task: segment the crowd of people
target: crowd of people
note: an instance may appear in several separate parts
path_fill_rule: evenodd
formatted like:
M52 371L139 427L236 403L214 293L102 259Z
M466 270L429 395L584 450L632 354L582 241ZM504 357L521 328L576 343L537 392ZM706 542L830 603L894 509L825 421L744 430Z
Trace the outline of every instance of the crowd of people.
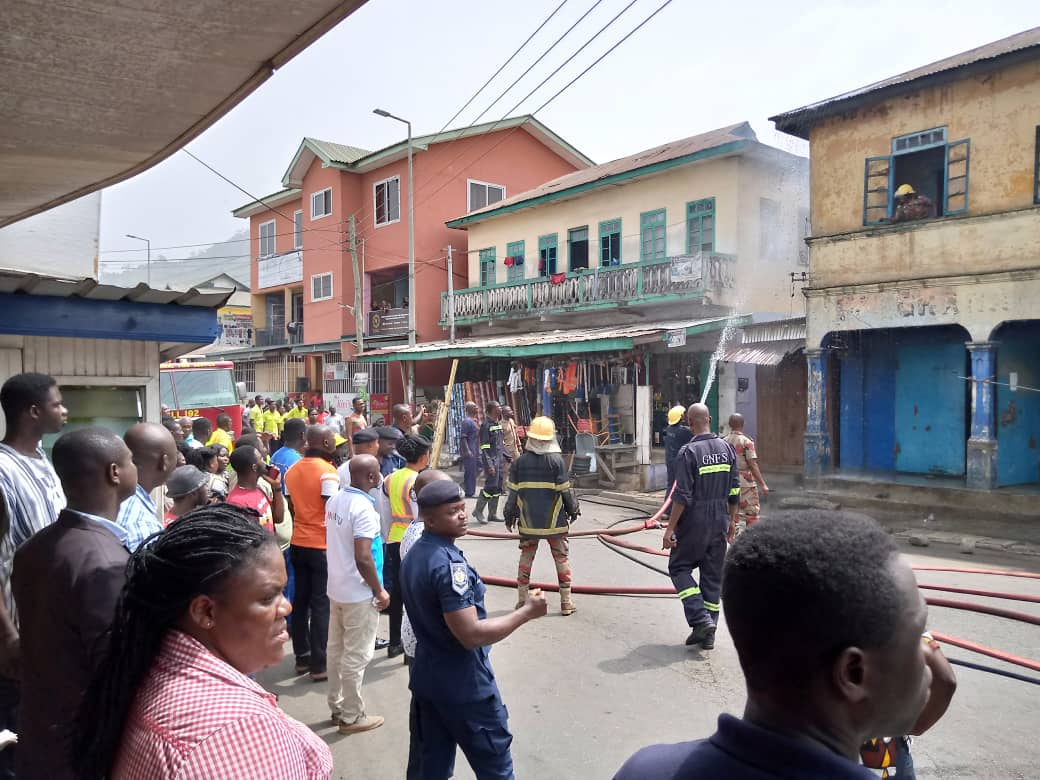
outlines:
M408 778L448 779L460 747L478 778L513 778L509 721L488 656L489 647L548 611L546 597L528 582L539 540L546 539L556 564L563 615L574 614L567 534L580 511L550 418L534 418L521 439L501 406L489 402L473 440L462 452L484 472L476 520L495 521L500 497L507 493L502 519L521 539L516 609L488 618L483 581L455 542L468 532L466 496L476 490L472 470L465 471L463 491L449 475L430 466L431 442L407 405L394 406L391 425L369 427L362 398L349 417L255 398L246 406L241 435L233 441L230 417L137 423L122 436L99 426L61 432L69 416L54 378L28 373L11 377L0 390L6 430L0 449L0 725L18 733L18 747L0 752L0 778L328 778L333 770L330 749L311 729L289 717L256 679L257 672L281 662L291 642L295 674L326 686L330 722L343 735L372 731L386 720L367 710L362 691L365 669L379 648L410 666ZM692 632L686 644L711 649L722 603L747 682L749 701L742 720L722 714L716 735L705 741L640 750L616 777L872 777L853 760L861 753L906 771L908 735L921 733L941 717L954 692L954 674L933 641L921 642L926 612L911 571L882 529L861 516L774 515L735 538L745 473L764 489L750 442L733 423L736 445L715 437L706 408L694 404L686 416L691 436L675 454L675 493L663 544L672 551L669 568ZM377 639L380 612L389 614L389 639ZM49 460L40 440L59 433Z

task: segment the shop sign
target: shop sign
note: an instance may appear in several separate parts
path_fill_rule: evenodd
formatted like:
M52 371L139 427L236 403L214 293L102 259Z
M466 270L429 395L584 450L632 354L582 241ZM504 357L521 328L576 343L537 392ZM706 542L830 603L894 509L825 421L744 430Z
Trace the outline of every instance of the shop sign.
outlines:
M672 348L683 347L686 343L686 328L681 328L679 329L667 331L666 336L667 347Z

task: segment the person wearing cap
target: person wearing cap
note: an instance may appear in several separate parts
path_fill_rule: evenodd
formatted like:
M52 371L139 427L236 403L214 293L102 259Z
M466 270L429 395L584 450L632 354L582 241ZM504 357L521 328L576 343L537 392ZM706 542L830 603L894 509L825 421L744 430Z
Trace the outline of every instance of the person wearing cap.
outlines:
M488 619L485 607L486 586L454 541L467 533L466 503L458 484L438 479L426 485L415 499L425 528L403 562L400 574L402 594L417 641L416 652L410 675L412 697L409 721L413 737L408 764L423 778L446 778L452 776L457 746L461 748L477 778L513 778L513 772L507 716L489 659L489 646L509 636L523 624L546 614L546 600L539 590L532 591L522 608L501 616Z
M691 440L693 435L691 430L686 424L686 408L680 404L671 408L668 413L668 426L665 430L664 437L666 473L667 484L665 488L666 492L671 491L675 481L676 475L675 471L680 449Z
M577 611L571 597L571 574L567 533L580 512L579 504L572 490L568 470L562 458L553 420L543 416L534 418L528 428L526 450L511 466L507 484L508 496L504 514L507 529L511 531L519 524L518 603L518 608L526 602L533 563L541 538L548 542L556 567L561 599L561 612L565 617Z
M375 429L378 434L380 446L377 456L381 464L381 473L384 477L388 477L395 471L405 465L405 461L396 451L397 443L403 439L404 435L396 426L381 426Z
M896 191L894 195L895 208L890 221L894 223L932 218L936 217L936 209L932 201L922 194L916 192L910 184L903 184Z
M164 514L164 526L168 526L172 522L195 508L206 505L210 498L209 482L210 476L193 465L184 465L175 469L166 484L167 497L173 501L171 508L167 509Z

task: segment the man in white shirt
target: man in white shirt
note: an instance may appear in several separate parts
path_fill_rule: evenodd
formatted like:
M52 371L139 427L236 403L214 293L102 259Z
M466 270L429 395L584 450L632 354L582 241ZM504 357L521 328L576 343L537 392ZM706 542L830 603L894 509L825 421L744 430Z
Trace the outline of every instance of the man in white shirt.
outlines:
M389 605L389 595L382 587L372 554L373 539L380 535L380 523L370 491L380 483L379 461L371 455L357 455L349 460L350 486L328 500L326 507L326 521L328 572L327 591L330 602L330 619L327 648L329 683L328 702L333 723L343 735L375 729L385 722L382 716L366 715L361 689L365 669L373 654L379 611Z
M325 424L332 428L337 433L343 435L346 421L344 417L338 413L334 406L329 406L327 416L325 420Z

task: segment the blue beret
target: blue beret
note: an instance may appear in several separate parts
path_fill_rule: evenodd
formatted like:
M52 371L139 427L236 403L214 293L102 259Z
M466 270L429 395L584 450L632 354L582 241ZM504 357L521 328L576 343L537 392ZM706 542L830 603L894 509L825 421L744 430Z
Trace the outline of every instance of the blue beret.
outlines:
M354 444L370 443L376 441L380 438L379 434L376 429L370 428L365 428L355 432L352 436L351 439Z
M395 427L391 426L380 426L375 429L377 432L379 440L380 439L397 441L403 438L403 433Z
M435 507L463 500L464 496L458 484L449 480L439 479L428 484L420 491L416 499L418 506L427 508Z

